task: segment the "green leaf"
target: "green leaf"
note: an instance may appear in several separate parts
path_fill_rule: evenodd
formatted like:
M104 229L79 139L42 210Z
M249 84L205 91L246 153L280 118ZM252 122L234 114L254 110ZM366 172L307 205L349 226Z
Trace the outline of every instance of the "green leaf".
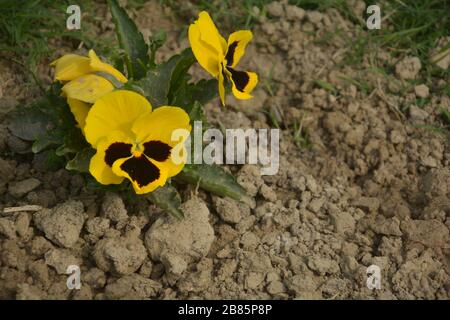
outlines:
M154 108L165 105L168 105L171 100L169 98L169 93L176 90L172 88L179 85L180 78L185 75L190 66L194 63L195 59L190 49L186 49L181 54L173 56L167 61L159 65L147 73L146 77L134 82L128 83L124 86L141 93L145 95Z
M54 129L56 125L50 115L40 110L38 106L33 106L29 107L23 107L12 113L8 118L8 128L13 135L21 139L29 141L33 141L37 139L42 136L45 136L48 130Z
M168 184L164 186L158 188L154 191L145 195L147 199L160 208L164 210L176 218L180 219L184 217L184 215L180 208L181 204L181 198L178 193L176 189L172 186Z
M178 106L188 106L194 104L196 101L203 105L213 99L217 97L218 91L218 84L216 79L212 79L208 80L203 79L194 84L188 83L186 81L181 83L173 94L173 98L170 104ZM189 112L189 110L185 108L186 111Z
M75 127L75 120L64 98L60 97L60 85L54 83L46 93L46 95L41 99L28 106L20 106L13 112L8 114L7 119L7 124L8 128L14 136L27 141L36 141L32 151L39 152L54 144L62 144L64 132Z
M47 133L42 136L38 137L34 142L32 146L32 152L34 153L38 153L49 147L53 145L57 145L61 143L62 137L58 135L54 134L49 134Z
M80 172L87 173L89 172L89 167L90 161L94 154L95 154L95 150L89 147L88 147L77 153L73 159L67 162L66 169L68 170L72 170Z
M150 49L151 55L150 62L152 66L156 66L155 61L156 51L166 42L167 36L166 32L162 29L157 31L150 37Z
M123 83L121 82L115 77L107 72L98 71L94 73L94 74L104 78L110 82L114 87L115 89L119 89L123 87Z
M218 83L217 79L213 79L207 80L203 79L199 81L193 86L192 95L192 99L201 103L201 104L205 104L207 103L218 96Z
M172 94L177 91L177 88L185 81L189 80L190 76L187 73L190 67L195 63L196 59L190 47L180 52L182 53L173 57L168 61L173 59L177 62L173 70L171 78L170 87L170 93Z
M198 165L191 164L185 166L182 172L175 177L176 180L182 182L196 185L198 184L201 188L220 196L226 196L236 200L244 200L246 197L245 189L237 182L233 176L222 168L216 165L208 165L204 164Z
M206 103L217 96L217 79L205 80L201 80L194 84L188 83L190 77L187 72L195 61L195 58L190 47L181 53L172 57L167 61L150 70L145 78L140 79L139 81L130 81L124 87L143 94L150 102L154 108L164 105L172 105L180 107L190 114L192 121L197 120L204 120L202 108L202 104Z
M56 155L55 151L50 149L51 150L47 150L35 155L35 157L43 157L40 159L44 159L44 163L45 169L51 171L55 171L64 167L65 159Z
M206 122L203 110L203 106L197 101L195 101L192 105L188 107L186 111L187 111L191 122L195 121L199 121Z
M92 175L88 174L84 175L83 176L83 177L85 181L85 185L88 190L97 193L110 191L108 192L131 192L132 188L128 180L124 180L121 184L117 184L105 185L98 182Z
M146 69L149 62L148 51L148 47L143 38L136 25L123 8L119 6L116 0L108 0L108 4L111 12L112 18L116 28L116 33L118 37L121 48L125 51L126 55L128 73L131 78L139 79L145 76L147 70Z
M89 147L89 146L84 137L80 129L77 128L73 128L73 129L66 133L66 134L64 138L64 143L56 150L56 154L60 156L64 156L63 155L76 153L83 150L84 149Z

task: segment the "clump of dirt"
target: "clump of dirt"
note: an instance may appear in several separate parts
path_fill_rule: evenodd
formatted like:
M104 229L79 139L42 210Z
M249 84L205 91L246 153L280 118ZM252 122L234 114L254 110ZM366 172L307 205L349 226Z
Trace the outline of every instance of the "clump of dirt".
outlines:
M230 128L268 128L272 125L266 111L276 108L281 129L280 170L275 176L260 176L258 166L250 165L231 168L254 201L244 204L187 189L183 194L185 219L178 222L144 201L133 201L120 194L101 194L88 191L81 176L64 171L48 172L42 169L42 159L3 156L21 146L0 126L0 184L0 208L39 204L43 209L0 213L0 298L39 299L166 299L174 298L202 299L446 299L450 298L449 256L450 200L450 151L448 138L423 129L438 121L441 108L450 111L450 98L438 90L447 79L432 78L430 82L420 84L421 61L416 57L393 58L385 50L377 53L375 62L395 72L386 76L373 72L367 56L361 66L344 64L348 46L335 32L336 28L345 30L350 38L355 36L353 23L344 19L335 9L322 12L303 10L284 1L269 4L254 31L254 39L240 65L257 72L262 80L253 100L239 101L227 96L230 106L224 109L216 102L207 105L207 117L212 123ZM176 23L170 11L151 1L135 14L141 29L150 31ZM66 268L74 264L81 266L81 290L68 290ZM377 265L381 271L381 290L367 288L367 267ZM299 148L295 128L300 123L309 147ZM151 20L145 18L154 15L149 8L165 14ZM365 8L357 1L354 9L363 12ZM171 53L175 48L166 47L161 56ZM103 28L110 29L110 18L106 18ZM424 105L418 105L417 98L425 99ZM170 29L169 36L176 37L175 29ZM2 92L11 92L8 84ZM185 40L177 48L187 45Z
M145 244L153 261L159 261L163 263L167 271L175 275L180 275L187 267L188 263L199 260L207 255L214 239L214 231L209 221L209 211L204 203L193 198L183 204L181 208L185 216L183 220L175 221L173 218L168 221L167 217L162 217L156 220L151 226L145 236Z
M37 228L44 232L45 236L55 244L59 246L69 248L74 246L78 239L85 220L83 204L77 201L78 202L66 202L52 209L44 209L34 214L33 217L34 222Z
M131 236L126 237L108 238L104 238L98 241L95 246L92 254L96 264L100 269L106 272L111 272L120 275L125 275L135 273L143 263L147 255L145 248L142 242L139 238Z

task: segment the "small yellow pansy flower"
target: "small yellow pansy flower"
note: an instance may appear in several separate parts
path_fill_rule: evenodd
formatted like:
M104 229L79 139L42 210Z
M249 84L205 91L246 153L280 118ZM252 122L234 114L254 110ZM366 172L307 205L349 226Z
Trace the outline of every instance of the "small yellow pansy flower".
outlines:
M258 82L258 77L256 73L235 70L235 68L242 56L244 55L246 46L252 40L252 33L248 30L243 30L232 33L226 41L220 34L210 16L206 11L201 11L197 21L190 25L188 34L191 47L196 59L203 68L214 77L218 78L219 86L219 94L223 105L225 105L225 93L224 80L226 76L232 82L232 91L235 97L239 99L248 99L253 97L250 94Z
M141 194L148 193L165 184L167 179L178 174L184 166L187 153L184 144L191 130L189 115L182 108L167 106L160 107L152 111L152 107L146 98L134 92L126 90L118 90L107 94L97 100L88 114L84 128L86 139L97 151L90 162L90 172L100 184L120 184L125 178L130 180L136 193ZM176 141L172 141L172 133L178 129L182 129L186 134ZM174 161L174 156L179 157L185 161Z
M65 55L50 64L55 67L55 81L61 81L66 83L62 88L63 95L67 97L67 101L72 112L79 126L83 130L87 114L90 108L90 105L105 94L114 90L114 84L111 82L113 78L119 83L126 83L127 79L123 74L110 65L101 61L93 50L89 50L88 57L72 54ZM109 80L103 76L108 74Z

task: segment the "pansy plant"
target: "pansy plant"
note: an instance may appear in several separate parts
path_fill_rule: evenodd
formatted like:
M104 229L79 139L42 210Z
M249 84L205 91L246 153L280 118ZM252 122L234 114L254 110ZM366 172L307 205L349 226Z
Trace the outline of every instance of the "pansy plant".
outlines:
M162 37L151 39L149 47L134 23L115 0L108 1L123 57L124 73L101 60L93 49L89 50L87 56L66 54L53 62L55 83L49 89L43 99L37 103L19 108L9 118L9 129L16 137L31 142L31 150L36 153L41 152L54 160L55 167L65 162L67 169L89 174L85 175L87 184L98 189L110 189L115 186L117 191L132 190L177 217L183 216L180 208L181 200L172 182L193 184L219 196L227 196L241 201L246 198L244 190L229 172L218 166L186 164L187 154L185 142L189 137L193 121L205 121L201 105L214 97L214 86L218 86L220 99L225 105L225 77L231 81L233 94L240 99L248 99L258 80L256 73L236 70L236 66L243 55L247 45L252 38L252 33L246 30L232 33L226 41L219 33L207 12L201 12L197 21L189 27L189 39L192 47L158 64L154 60L155 52L161 44ZM196 61L218 80L191 82L188 70Z
M218 88L221 101L225 106L225 87L224 82L227 77L231 82L233 95L239 99L248 99L252 98L250 93L255 87L258 81L257 73L237 70L235 68L245 52L245 48L252 38L252 32L248 30L243 30L232 33L228 38L228 42L221 36L210 16L206 11L200 12L198 20L189 26L188 35L192 50L199 64L209 73L214 77L218 79Z
M126 83L127 79L122 73L110 65L101 61L94 50L90 49L87 57L74 54L67 54L52 62L51 65L55 67L55 72L54 77L55 81L60 81L64 84L61 90L63 96L67 97L68 104L80 128L83 130L85 124L85 120L91 106L97 99L114 90L114 84Z
M191 127L188 114L182 108L167 106L162 106L152 111L152 107L146 98L134 92L125 90L119 90L108 94L97 100L87 116L85 129L86 139L96 151L90 162L89 172L102 184L121 184L125 178L130 180L137 195L154 191L157 187L164 186L168 178L175 176L183 169L184 162L178 160L186 158L186 151L183 144L189 134ZM175 141L172 137L176 130L187 133Z

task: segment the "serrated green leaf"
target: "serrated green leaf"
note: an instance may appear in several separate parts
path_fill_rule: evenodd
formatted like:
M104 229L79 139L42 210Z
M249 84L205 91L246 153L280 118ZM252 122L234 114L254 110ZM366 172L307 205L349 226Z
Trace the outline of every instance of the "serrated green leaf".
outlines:
M53 84L49 89L44 97L31 105L25 106L20 106L7 116L7 124L8 128L14 136L27 141L32 141L39 140L34 147L34 151L40 151L44 149L52 143L62 144L62 138L64 131L72 129L75 125L75 121L64 98L60 97L60 85Z
M176 90L173 95L174 97L170 104L180 106L185 106L185 110L189 113L189 107L187 106L192 106L196 101L203 105L207 103L218 96L217 80L213 79L207 80L203 79L194 84L188 83L183 80Z
M170 84L169 101L173 101L172 96L176 92L178 87L184 82L186 82L191 78L187 73L190 67L195 63L196 59L191 49L187 48L187 49L183 50L181 54L173 57L176 61L176 64L173 70L171 77Z
M129 189L132 189L130 184L128 180L125 179L121 184L117 184L105 185L98 182L93 176L89 174L90 175L83 175L83 177L85 181L85 185L88 190L92 192L107 192L105 191L114 192L133 192Z
M64 167L65 160L63 157L59 157L54 151L54 150L49 149L51 150L47 150L35 155L35 157L42 157L42 159L46 159L44 161L45 169L51 171L55 171Z
M151 65L154 66L156 65L155 62L156 51L166 42L167 36L166 32L165 31L161 29L162 30L157 30L150 38L150 51L151 55L150 60Z
M34 153L38 153L51 146L60 144L62 140L62 136L55 134L51 134L47 133L42 136L38 137L34 142L32 146L32 152Z
M81 151L77 153L73 159L67 162L66 169L68 170L72 170L85 173L89 172L89 167L90 161L94 154L95 154L95 150L89 147L90 148L86 148Z
M98 71L94 73L94 74L106 79L107 80L113 85L115 89L119 89L123 87L123 83L121 82L115 77L107 72Z
M41 152L37 153L33 155L33 167L37 168L40 171L55 171L65 167L64 166L67 159L63 158L56 155L54 150L52 149L48 149Z
M193 121L200 121L204 122L205 120L205 118L203 110L203 106L197 101L195 101L192 105L187 108L186 110L188 113L188 114L192 124Z
M220 196L226 196L236 200L243 200L246 196L245 189L237 182L233 176L222 168L216 165L211 165L203 164L197 165L193 164L185 165L185 166L182 172L175 177L176 180L186 183L197 185L197 184L203 189Z
M169 96L174 89L172 87L178 85L179 80L194 62L192 53L189 49L185 49L181 54L173 56L167 61L161 64L148 72L146 76L138 81L131 82L126 84L125 87L144 94L154 108L165 105L168 105L170 101Z
M197 101L203 105L207 103L218 96L218 83L217 79L213 79L207 80L203 79L199 81L193 86L192 100Z
M176 218L180 219L184 217L184 215L180 208L181 204L181 198L178 193L178 192L172 185L167 184L164 186L158 188L154 191L145 195L145 197L158 207L164 210Z
M51 116L41 110L36 106L32 106L30 107L24 107L20 108L8 116L8 128L13 135L21 139L29 141L33 141L37 139L42 136L45 136L48 130L54 129L56 125L55 124Z
M135 79L139 79L145 76L146 72L146 68L149 62L148 51L148 47L143 38L136 25L123 8L119 6L116 0L107 0L116 29L116 33L121 47L125 52L127 56L126 60L128 72L130 77Z
M84 137L80 129L76 128L73 128L73 129L67 132L64 138L64 143L57 148L56 150L56 154L60 156L63 156L67 154L71 154L76 153L85 149L89 147L89 146Z

